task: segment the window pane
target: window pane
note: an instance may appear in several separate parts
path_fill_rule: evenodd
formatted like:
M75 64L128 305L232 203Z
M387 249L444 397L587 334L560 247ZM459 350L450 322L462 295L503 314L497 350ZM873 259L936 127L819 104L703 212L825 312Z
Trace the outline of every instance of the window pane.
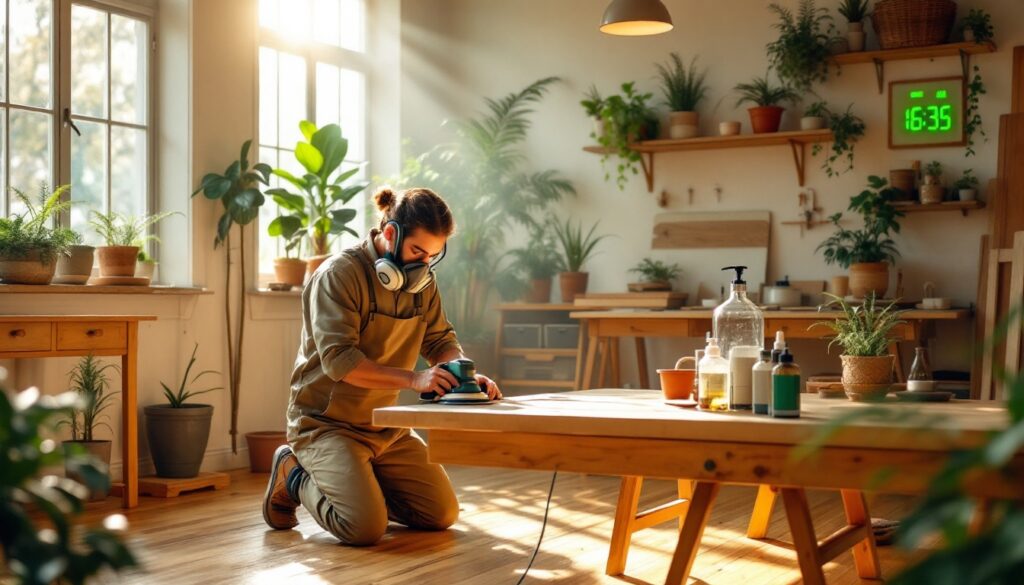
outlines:
M100 118L107 117L107 16L104 12L76 4L72 6L71 61L71 79L72 111L77 114Z
M92 209L103 213L106 208L107 176L107 125L76 120L76 125L81 132L81 137L72 133L71 168L71 197L73 204L71 210L71 228L83 234L87 244L98 244L99 239L88 225L88 218Z
M365 77L361 72L345 69L340 69L340 120L344 135L349 141L348 159L361 161L365 160L366 153L365 138L365 118L366 114L365 95Z
M259 51L259 138L258 143L266 145L278 145L278 73L278 64L277 51L262 46Z
M9 148L10 186L21 190L33 196L38 193L41 182L53 186L51 173L53 156L52 133L52 117L48 114L12 109L9 113L10 121Z
M145 213L148 190L146 178L147 168L147 132L143 130L114 126L111 130L111 209L121 214L141 215Z
M314 0L314 13L316 17L314 24L314 39L318 42L327 44L338 47L341 47L340 28L339 0Z
M332 123L341 125L339 103L340 105L339 93L340 89L339 80L339 68L328 64L317 63L316 70L316 124L321 127Z
M51 84L52 40L51 30L52 14L52 0L10 0L10 10L9 27L11 32L9 53L10 73L10 99L12 103L47 108L51 106Z
M138 124L145 124L147 115L147 86L146 81L148 73L148 25L143 21L111 14L111 113L114 120Z
M297 41L308 41L312 30L311 6L309 0L288 0L279 2L279 10L276 24L271 27L284 36Z
M298 127L299 122L308 118L306 106L306 60L301 57L281 52L279 56L279 74L280 84L278 88L279 110L280 146L294 148L295 143L304 139Z
M340 0L340 20L341 41L340 46L354 51L365 52L366 6L366 0Z
M4 149L5 140L3 140L6 130L5 126L6 118L6 109L0 108L0 217L7 216L8 207L7 203L9 194L6 188L7 184L4 177L5 167L4 162L6 159Z
M259 0L258 13L259 11L259 23L261 27L263 27L272 29L276 27L279 13L278 0Z
M7 97L6 84L6 63L2 56L6 54L7 36L7 10L6 1L0 4L0 101L6 101ZM0 208L2 208L4 198L0 196Z
M265 274L273 274L273 263L274 259L283 255L284 250L280 238L272 237L267 233L267 227L279 213L278 207L268 196L268 201L259 210L259 272ZM276 149L260 148L258 159L276 169L279 165ZM274 183L280 180L275 177L270 180L274 187L280 186Z

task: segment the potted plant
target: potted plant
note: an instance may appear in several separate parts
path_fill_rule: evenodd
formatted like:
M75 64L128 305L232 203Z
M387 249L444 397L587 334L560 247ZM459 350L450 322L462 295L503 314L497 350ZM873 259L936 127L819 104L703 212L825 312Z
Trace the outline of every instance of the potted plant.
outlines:
M853 169L854 151L855 143L864 135L866 127L863 120L852 112L852 103L844 113L835 113L825 108L826 116L826 122L833 135L828 155L823 162L822 167L830 178ZM846 162L846 168L839 171L833 166L843 157ZM816 155L824 149L821 143L816 143L812 149L812 155Z
M977 189L979 182L976 176L973 175L972 169L968 169L963 172L963 175L954 182L952 188L956 190L959 201L974 201L977 197Z
M684 139L699 136L699 115L697 107L709 91L705 81L707 70L698 70L696 65L697 57L693 58L687 68L678 53L672 52L668 64L656 64L662 84L662 90L665 97L665 103L669 108L669 133L671 139Z
M868 180L869 187L851 199L848 209L861 215L864 225L862 229L850 230L841 226L842 213L834 214L829 218L836 227L836 232L817 247L815 251L822 250L827 264L836 264L849 270L849 284L852 295L857 298L865 298L870 295L883 298L888 288L889 276L889 263L894 262L898 253L891 235L900 232L898 218L905 215L890 203L897 192L888 186L886 179L871 175Z
M98 248L100 275L104 277L134 277L136 270L139 250L144 243L156 237L146 233L149 227L178 212L165 212L139 217L110 211L105 214L92 209L89 222L106 245Z
M284 248L285 256L274 259L274 267L276 282L285 283L293 287L302 288L307 270L307 261L300 259L303 237L304 233L296 232L292 237L286 240ZM296 257L292 257L292 253L296 253Z
M970 42L983 43L990 42L993 38L994 32L990 16L987 12L981 9L970 9L968 13L961 21L958 28L961 32L965 42Z
M831 48L834 43L834 26L826 8L816 8L813 0L801 0L796 15L789 9L773 3L768 8L780 18L774 26L779 32L779 37L767 45L767 53L771 67L775 70L781 82L787 86L800 91L808 91L814 82L822 82L827 79Z
M105 416L104 411L111 406L113 397L119 392L108 392L107 370L118 370L114 364L103 364L91 354L82 358L69 374L70 389L79 399L77 405L69 409L65 418L59 421L58 426L68 426L72 438L63 442L65 451L69 456L75 453L87 453L103 464L102 470L109 469L111 454L111 441L95 439L95 430L102 425L110 429L108 424L102 421ZM109 488L90 491L90 501L103 500L108 496ZM81 483L80 478L70 469L66 469L66 475Z
M244 228L258 217L260 208L266 201L261 187L269 185L272 168L263 162L250 166L248 156L252 140L246 140L242 145L239 159L230 163L223 174L209 173L204 176L199 187L192 194L193 198L201 191L208 200L220 200L224 210L217 223L217 234L214 240L214 249L229 241L232 226L239 225L240 237L244 237ZM225 291L231 291L232 265L237 264L239 268L239 279L243 286L234 287L237 291L238 323L237 330L232 327L232 313L229 296L225 296L225 327L228 361L228 377L230 390L231 412L230 433L233 453L237 453L237 421L240 392L240 384L246 308L247 289L245 245L238 246L239 262L232 262L231 246L225 244Z
M785 109L777 104L785 102L794 102L798 96L793 90L785 86L773 86L767 76L763 77L756 77L749 83L737 84L734 89L740 94L740 98L737 102L737 107L747 102L753 103L755 107L748 108L753 133L771 133L778 132Z
M942 203L945 193L945 187L941 184L942 166L938 161L932 161L925 166L924 177L920 189L920 199L922 204Z
M562 303L572 303L578 295L585 293L587 288L589 273L582 271L583 264L593 255L596 245L608 235L595 236L596 222L583 237L581 222L573 227L568 219L562 224L554 222L554 230L562 249L558 264L560 271L559 278Z
M137 262L136 266L135 277L140 278L144 278L151 281L154 279L157 263L155 259L146 251L141 243L139 243L139 251L137 255Z
M628 272L638 273L640 277L640 282L627 284L628 289L635 292L648 291L672 291L672 282L679 274L681 270L678 264L669 265L661 261L650 258L645 258Z
M836 343L842 348L842 382L847 396L853 400L883 399L891 387L896 356L890 353L889 347L893 340L892 330L903 323L893 302L879 308L875 296L869 295L861 306L852 306L843 299L826 293L841 310L844 316L831 321L819 322L812 326L825 326L832 330L836 336L829 342L829 349Z
M606 134L606 124L601 115L601 112L604 106L604 99L600 94L595 86L591 85L580 104L584 109L588 117L592 119L593 123L593 130L590 136L598 141Z
M222 388L218 386L195 390L194 386L204 375L220 373L210 370L204 370L190 377L192 368L195 364L199 344L195 344L190 360L176 390L172 390L166 383L160 382L168 404L145 405L146 433L157 476L167 478L192 478L198 475L208 442L213 406L205 404L194 404L187 402L190 398Z
M8 284L48 284L53 278L58 260L71 245L79 241L79 236L70 229L52 226L54 215L70 208L70 203L60 199L69 186L63 186L50 193L44 184L40 190L38 201L33 200L20 191L10 189L26 208L24 212L7 217L0 217L0 282Z
M646 103L651 99L653 94L636 92L634 81L621 84L622 95L615 94L605 98L601 112L601 117L607 130L603 136L598 137L598 142L606 150L601 160L606 169L605 180L609 180L611 175L607 168L607 161L613 155L618 156L620 161L616 168L617 172L616 183L622 191L630 174L638 174L637 166L641 160L641 155L630 147L633 142L658 136L658 121L654 110Z
M95 247L81 244L82 238L80 234L74 232L73 244L69 245L66 251L58 257L55 275L51 283L60 284L75 284L79 285L86 284L91 276L95 257Z
M863 26L863 20L868 14L868 0L842 0L837 10L847 21L848 26L846 35L849 51L854 52L863 51L865 46L865 34Z
M549 302L551 295L552 278L559 268L559 257L550 234L544 225L540 225L531 229L529 240L525 247L518 249L511 250L509 254L512 258L511 269L516 273L523 276L527 281L527 286L521 287L525 289L524 300L531 303L545 303Z
M813 103L806 108L803 116L800 121L800 128L805 131L818 130L825 128L829 111L826 103L822 101L818 101Z

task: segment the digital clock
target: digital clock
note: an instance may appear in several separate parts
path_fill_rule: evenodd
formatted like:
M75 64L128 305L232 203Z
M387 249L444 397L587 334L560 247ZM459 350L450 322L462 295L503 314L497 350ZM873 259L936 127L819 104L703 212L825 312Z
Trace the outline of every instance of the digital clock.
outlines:
M963 145L966 141L964 131L965 94L963 77L950 77L916 80L894 81L889 84L889 148L907 148Z

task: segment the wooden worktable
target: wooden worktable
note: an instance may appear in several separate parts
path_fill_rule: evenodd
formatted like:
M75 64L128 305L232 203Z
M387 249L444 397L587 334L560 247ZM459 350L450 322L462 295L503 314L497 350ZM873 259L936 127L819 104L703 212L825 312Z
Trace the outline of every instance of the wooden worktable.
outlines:
M613 387L621 386L617 338L630 337L635 338L641 388L651 388L647 368L646 339L652 337L704 338L705 333L712 330L713 309L682 309L659 311L625 310L591 311L575 311L569 315L584 324L588 338L586 357L580 389L594 388L594 366L600 354L597 385L605 385L606 364L610 362L611 378L606 382ZM844 315L839 311L818 311L809 307L807 310L767 310L763 312L765 323L765 335L767 340L773 339L776 331L783 331L787 339L825 339L831 331L824 327L811 327L818 321L833 320ZM937 321L951 321L968 318L971 314L967 309L927 310L910 309L899 313L906 323L896 327L891 334L899 341L916 341L924 338L926 326ZM898 343L893 343L891 349L897 357L896 364L898 377L902 378L902 368Z
M374 425L430 429L429 456L436 463L695 480L687 505L678 509L685 519L666 583L678 585L686 580L719 485L729 483L775 486L783 497L805 583L823 583L821 565L852 547L860 576L878 578L879 572L867 507L861 491L868 488L897 493L923 493L952 451L977 445L988 432L1005 427L1009 419L1001 403L964 401L945 404L893 403L885 407L908 413L906 421L882 423L863 420L843 428L823 442L812 458L792 458L793 448L818 435L827 422L843 414L870 406L843 400L827 400L804 394L801 419L776 419L745 413L711 413L664 405L660 392L644 390L595 390L519 397L488 405L459 406L435 404L392 407L374 410ZM841 490L849 525L819 544L806 506L805 487ZM971 478L964 488L979 497L1020 498L1024 493L1024 458L1018 457L1012 476L984 475ZM880 484L883 470L900 470L886 475Z

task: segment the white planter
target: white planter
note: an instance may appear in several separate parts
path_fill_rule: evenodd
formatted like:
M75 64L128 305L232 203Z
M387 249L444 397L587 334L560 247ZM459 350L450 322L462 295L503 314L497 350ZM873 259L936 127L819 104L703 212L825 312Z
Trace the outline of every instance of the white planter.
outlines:
M960 201L974 201L977 196L977 190L973 188L969 189L958 189L958 197Z
M147 278L152 281L154 279L157 262L153 261L138 261L136 266L135 277L138 278Z
M864 32L863 23L859 21L857 22L848 22L848 32Z
M803 116L800 121L800 128L805 131L814 130L819 130L825 128L826 123L824 118L819 116Z
M975 42L975 35L973 29L965 28L963 31L963 38L965 42Z
M695 137L699 135L699 113L690 111L678 111L669 113L669 134L671 139L683 139Z
M852 31L852 30L847 33L847 38L848 50L851 52L860 52L864 50L865 46L865 33L862 31Z
M599 117L595 117L593 120L593 131L595 138L599 140L602 137L606 134L606 125L603 119Z
M726 121L719 124L719 132L721 136L728 136L741 134L741 122L737 121Z

